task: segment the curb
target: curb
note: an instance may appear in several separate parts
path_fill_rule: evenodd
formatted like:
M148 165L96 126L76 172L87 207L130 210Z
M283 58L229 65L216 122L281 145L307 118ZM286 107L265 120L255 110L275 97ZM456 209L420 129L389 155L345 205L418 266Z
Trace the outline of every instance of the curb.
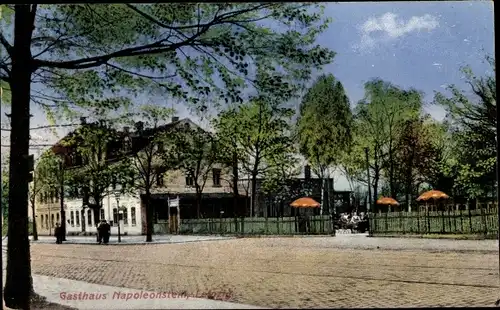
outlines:
M337 235L237 235L235 238L241 239L246 238L309 238L334 237Z
M144 242L126 242L120 243L116 242L105 244L99 244L96 242L82 242L66 241L61 244L81 245L85 245L108 246L117 246L140 245L148 245L171 244L179 244L197 242L220 241L235 239L234 237L227 237L229 238L214 239L196 240L176 241ZM31 241L30 244L55 244L55 242L47 242Z
M459 235L443 235L439 237L435 237L426 235L408 235L410 234L402 235L392 235L376 234L374 235L369 235L366 237L375 238L396 238L415 239L419 239L442 240L459 240L457 241L466 240L498 240L497 236L491 237L484 237L484 235L476 235L478 236L470 235L463 236Z

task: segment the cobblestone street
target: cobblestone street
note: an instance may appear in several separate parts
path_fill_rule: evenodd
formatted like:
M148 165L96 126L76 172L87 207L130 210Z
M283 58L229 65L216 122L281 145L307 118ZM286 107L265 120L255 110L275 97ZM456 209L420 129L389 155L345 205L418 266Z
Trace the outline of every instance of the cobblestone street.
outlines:
M319 238L266 239L262 238L176 244L113 246L32 244L32 273L114 286L157 291L186 292L191 295L197 292L232 290L234 302L274 308L353 307L412 307L435 306L492 306L498 297L498 255L494 252L471 252L466 253L413 250L347 249L324 246Z

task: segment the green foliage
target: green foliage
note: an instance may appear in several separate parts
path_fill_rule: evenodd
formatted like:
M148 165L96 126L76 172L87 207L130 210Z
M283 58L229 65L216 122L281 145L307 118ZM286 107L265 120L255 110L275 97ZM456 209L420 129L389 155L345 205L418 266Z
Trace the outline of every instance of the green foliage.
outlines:
M496 128L497 124L496 111L496 81L494 76L495 62L491 57L486 57L491 67L493 72L483 77L476 77L468 66L461 69L472 92L473 97L468 96L465 92L452 85L448 89L451 94L451 98L436 92L435 103L446 108L451 129L455 143L454 166L457 175L455 185L456 190L471 197L485 196L489 193L494 194L494 188L497 184L495 166L496 168Z
M81 165L78 165L70 170L65 170L65 181L68 186L74 188L87 192L90 198L92 198L96 208L100 208L104 197L110 194L110 191L113 184L124 184L129 180L130 172L130 164L125 160L123 160L122 145L122 138L119 133L108 124L102 121L86 124L81 126L64 140L59 143L59 151L66 152L69 157L77 158L80 157L82 161Z
M350 151L352 140L352 114L349 102L342 85L332 74L320 76L308 91L304 97L300 106L300 116L298 120L298 131L300 150L319 176L324 177L325 172L330 166L339 164L341 157L346 153Z
M33 94L31 98L49 112L72 116L77 110L98 108L105 104L105 98L141 93L170 95L187 101L200 108L205 108L202 98L209 95L227 102L243 102L243 94L250 88L273 94L280 98L287 98L296 94L307 81L312 71L332 61L334 53L327 49L314 44L319 34L326 30L330 21L322 17L322 7L314 4L286 3L241 3L237 4L185 3L133 4L103 4L47 5L32 6L31 10L37 9L31 45L33 57L33 82L45 86L43 94ZM10 19L5 18L2 24L2 37L0 65L0 79L8 83L11 64L8 52L12 45L13 28ZM60 99L54 102L53 97Z
M221 145L222 150L229 152L225 162L232 162L230 156L236 154L241 168L251 178L252 192L252 210L254 209L256 196L255 190L258 176L263 177L276 172L279 167L289 166L293 157L289 156L293 151L294 142L292 137L291 118L294 113L292 109L285 107L274 98L264 97L256 97L246 104L227 109L219 114L219 118L215 122L215 126Z
M175 127L168 135L167 151L163 153L164 157L163 159L171 169L180 170L186 175L192 177L197 197L197 214L199 219L201 215L201 195L213 168L217 165L218 157L218 145L214 135L191 122L184 122Z
M422 105L422 93L414 89L404 90L388 82L379 79L375 79L365 83L365 98L358 103L355 110L355 146L358 150L356 156L360 157L349 161L349 166L363 164L364 169L349 168L355 171L366 171L366 160L360 158L364 158L364 152L358 152L362 149L369 148L369 163L372 176L372 181L374 201L377 197L380 183L385 176L389 184L391 196L396 196L396 183L395 176L397 163L394 155L398 138L407 121L418 118L421 113Z
M273 163L275 154L279 154L288 153L293 144L291 137L291 118L294 111L279 104L269 102L263 98L256 98L246 104L225 111L219 114L219 118L216 122L216 126L219 136L232 138L225 138L232 141L235 148L240 157L244 170L250 174L256 176L267 172L270 168L269 164Z
M136 115L141 119L142 126L145 128L133 133L129 133L124 137L126 146L125 153L133 156L127 157L124 162L129 163L132 168L135 178L127 180L127 183L134 185L125 189L129 192L138 191L149 194L156 180L164 176L165 171L169 168L164 159L166 152L164 145L169 142L169 136L163 131L165 120L169 120L174 113L171 109L160 106L150 105L142 105ZM130 118L127 125L136 125Z

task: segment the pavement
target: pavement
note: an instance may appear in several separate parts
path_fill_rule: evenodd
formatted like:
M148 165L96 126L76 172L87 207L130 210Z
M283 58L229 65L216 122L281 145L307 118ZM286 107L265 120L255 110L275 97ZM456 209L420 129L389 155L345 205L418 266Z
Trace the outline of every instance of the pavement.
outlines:
M40 275L32 274L34 290L38 294L46 298L47 302L59 304L78 309L194 309L263 309L260 307L223 301L230 298L231 291L196 292L192 294L185 294L168 291L154 291L140 290L96 284L62 278ZM221 238L202 238L198 236L182 236L186 238L174 238L179 236L170 236L171 238L155 238L156 243L178 243L211 240L218 240ZM6 277L6 252L7 238L2 238L2 276L4 284ZM89 238L83 238L77 237L75 244L84 244L89 243ZM38 244L53 242L52 238L40 237ZM196 298L204 295L209 298ZM8 309L4 303L3 308Z
M183 243L192 242L225 240L234 238L235 237L212 236L181 235L161 235L153 236L153 242L145 242L146 236L121 236L121 242L118 242L118 237L112 235L109 242L109 245L129 245L152 244L160 244ZM95 236L67 236L64 244L97 244ZM31 244L55 244L55 237L51 236L39 236L38 241L33 241L30 235Z
M353 234L333 237L297 238L248 238L220 240L216 242L181 243L119 246L95 246L81 243L61 245L32 242L31 248L35 290L50 301L81 309L99 308L108 309L232 308L349 308L370 307L381 308L404 307L493 306L499 297L498 250L496 240L445 240L374 238ZM87 300L62 298L63 291L68 296L79 296L96 292L106 292L106 300L99 303ZM207 292L229 296L225 301L191 298ZM180 294L184 298L162 298L161 292ZM142 292L153 292L154 298L145 299ZM124 301L119 296L139 296Z
M308 239L308 246L312 247L329 248L371 250L369 249L402 250L448 251L459 252L467 252L471 251L488 252L499 252L499 244L498 240L468 240L446 239L403 238L368 237L367 234L347 234L338 233L335 237L325 236L300 236L300 239ZM126 245L169 244L208 241L219 241L235 239L235 237L227 236L220 236L178 235L155 235L151 243L145 242L145 236L124 236L119 244L116 236L111 237L109 245ZM97 245L95 236L67 236L67 240L63 244L92 244ZM39 241L31 241L32 244L55 244L55 238L51 236L39 236ZM276 244L288 239L280 236L261 236L262 239L273 239ZM4 243L8 240L4 237Z

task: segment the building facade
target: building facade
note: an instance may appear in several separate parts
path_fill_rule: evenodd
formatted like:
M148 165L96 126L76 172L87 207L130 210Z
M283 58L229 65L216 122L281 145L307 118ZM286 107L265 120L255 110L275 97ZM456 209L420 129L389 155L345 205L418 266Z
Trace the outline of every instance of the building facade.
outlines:
M151 190L150 204L153 210L155 224L168 221L169 212L168 201L172 199L180 198L180 218L196 218L197 203L195 186L193 177L180 170L175 170L159 174ZM99 211L99 220L105 219L112 224L112 234L117 233L118 219L123 220L122 233L129 235L140 235L146 233L146 206L144 194L139 191L126 195L120 195L119 201L114 194L113 186L110 187L102 201L102 207ZM206 180L202 190L201 201L201 211L202 217L210 217L215 213L219 214L223 207L228 214L234 213L234 197L227 174L228 169L219 164L215 164L206 176ZM68 234L95 234L97 225L94 220L93 210L85 207L83 196L65 193L63 204L66 220L66 230ZM60 195L56 189L38 196L35 204L37 228L40 235L53 235L56 224L61 222L61 211ZM171 124L167 124L165 128L172 128L178 125L193 124L189 119L173 119ZM81 160L76 159L76 163L81 165ZM129 131L124 128L124 133Z

